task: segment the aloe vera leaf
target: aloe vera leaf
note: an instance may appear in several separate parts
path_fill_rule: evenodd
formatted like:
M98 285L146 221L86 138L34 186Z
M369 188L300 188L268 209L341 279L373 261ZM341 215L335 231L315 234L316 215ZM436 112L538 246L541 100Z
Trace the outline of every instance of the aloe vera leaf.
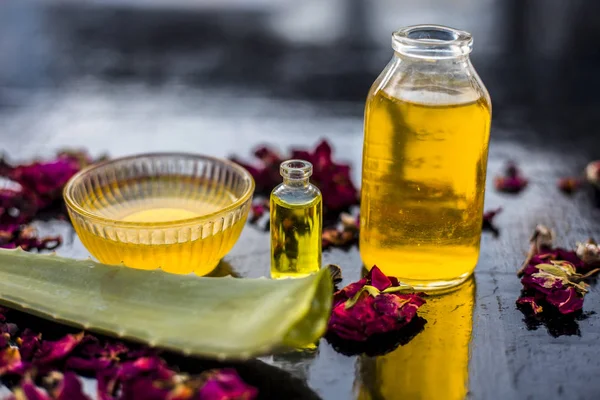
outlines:
M136 341L186 354L221 359L245 359L274 351L281 348L304 346L315 342L325 332L332 304L332 283L328 269L322 269L318 274L302 279L275 281L266 279L206 278L169 274L159 270L146 271L98 263L91 260L75 260L52 255L33 254L18 250L0 250L0 304L48 319L109 335Z

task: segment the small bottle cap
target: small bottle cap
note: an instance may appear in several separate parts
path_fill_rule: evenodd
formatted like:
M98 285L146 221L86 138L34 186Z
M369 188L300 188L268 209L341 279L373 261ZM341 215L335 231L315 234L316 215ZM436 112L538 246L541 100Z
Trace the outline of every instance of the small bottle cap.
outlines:
M308 179L312 175L313 167L311 163L307 161L297 159L284 161L280 166L280 173L282 177L286 179L297 180L301 180Z

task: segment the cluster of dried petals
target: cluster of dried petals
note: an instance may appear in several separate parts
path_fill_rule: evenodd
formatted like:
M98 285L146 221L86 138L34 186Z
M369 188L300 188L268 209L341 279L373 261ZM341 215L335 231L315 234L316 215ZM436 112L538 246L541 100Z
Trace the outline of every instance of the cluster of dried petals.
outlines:
M62 197L62 190L67 181L78 171L92 162L91 158L86 152L66 151L61 151L54 160L46 162L38 161L30 164L18 165L10 165L4 161L0 162L0 176L7 179L10 184L0 190L0 248L13 248L20 247L26 250L39 249L53 249L61 245L61 238L57 236L43 238L39 238L35 229L28 225L39 212L61 201Z
M121 342L99 339L90 335L80 334L68 334L55 341L44 340L41 334L26 330L20 333L17 327L7 321L6 310L1 309L0 317L0 377L20 380L19 385L13 388L13 398L17 400L84 400L90 398L83 393L80 380L75 373L79 373L97 377L97 398L104 400L144 399L217 400L253 400L257 395L257 389L244 383L234 369L211 370L195 376L181 374L172 369L152 350L147 348L131 349Z
M566 194L571 194L575 192L580 188L582 183L581 179L572 177L568 177L564 178L560 178L557 183L557 186L559 190Z
M587 287L584 280L597 273L599 269L592 269L594 265L584 261L576 252L552 246L553 232L546 227L539 225L530 239L531 245L529 253L523 265L518 273L524 288L521 297L517 300L517 304L528 306L536 315L544 311L544 304L548 304L562 314L570 314L582 309L584 296L587 292Z
M494 181L494 185L497 190L502 192L511 193L518 193L526 187L528 183L528 181L522 174L518 167L513 162L509 162L506 167L503 176L499 176L495 177Z
M332 314L328 326L328 332L334 334L343 339L360 342L368 340L372 335L386 333L398 330L410 323L417 314L418 308L425 303L420 294L414 293L401 293L412 289L398 282L397 278L385 276L378 267L374 266L368 275L364 278L334 293Z
M358 192L350 177L350 166L346 164L340 164L333 161L332 156L332 149L327 141L321 141L313 152L299 149L293 149L288 157L283 157L273 150L267 147L261 147L254 151L254 155L260 162L259 167L242 162L236 158L231 159L246 168L254 178L256 185L256 193L267 196L281 181L279 170L281 162L287 159L300 159L308 161L313 165L313 174L310 180L322 191L325 212L332 213L338 213L358 203Z
M340 222L337 227L326 227L322 233L322 248L325 249L332 247L347 247L358 243L359 233L359 225L360 221L358 216L355 217L347 213L340 213Z

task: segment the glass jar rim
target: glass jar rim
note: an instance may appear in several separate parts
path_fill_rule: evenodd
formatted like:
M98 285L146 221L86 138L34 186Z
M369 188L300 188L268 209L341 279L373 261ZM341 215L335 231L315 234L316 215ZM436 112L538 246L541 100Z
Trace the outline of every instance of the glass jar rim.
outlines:
M392 35L392 48L397 52L407 56L419 58L442 59L455 58L468 55L471 51L473 42L472 35L468 32L445 26L444 25L415 25L402 28L396 31Z

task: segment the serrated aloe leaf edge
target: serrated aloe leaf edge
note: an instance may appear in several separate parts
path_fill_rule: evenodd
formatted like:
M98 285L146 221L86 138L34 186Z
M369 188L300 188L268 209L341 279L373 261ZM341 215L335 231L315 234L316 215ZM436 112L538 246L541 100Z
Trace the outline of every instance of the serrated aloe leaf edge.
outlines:
M88 260L75 260L54 255L33 254L20 250L8 250L0 249L0 304L44 318L103 334L140 342L189 355L220 359L245 359L286 348L303 346L316 342L325 332L332 304L332 282L327 268L308 278L276 281L267 279L209 278L169 274L160 270L146 271L119 266L111 266Z

